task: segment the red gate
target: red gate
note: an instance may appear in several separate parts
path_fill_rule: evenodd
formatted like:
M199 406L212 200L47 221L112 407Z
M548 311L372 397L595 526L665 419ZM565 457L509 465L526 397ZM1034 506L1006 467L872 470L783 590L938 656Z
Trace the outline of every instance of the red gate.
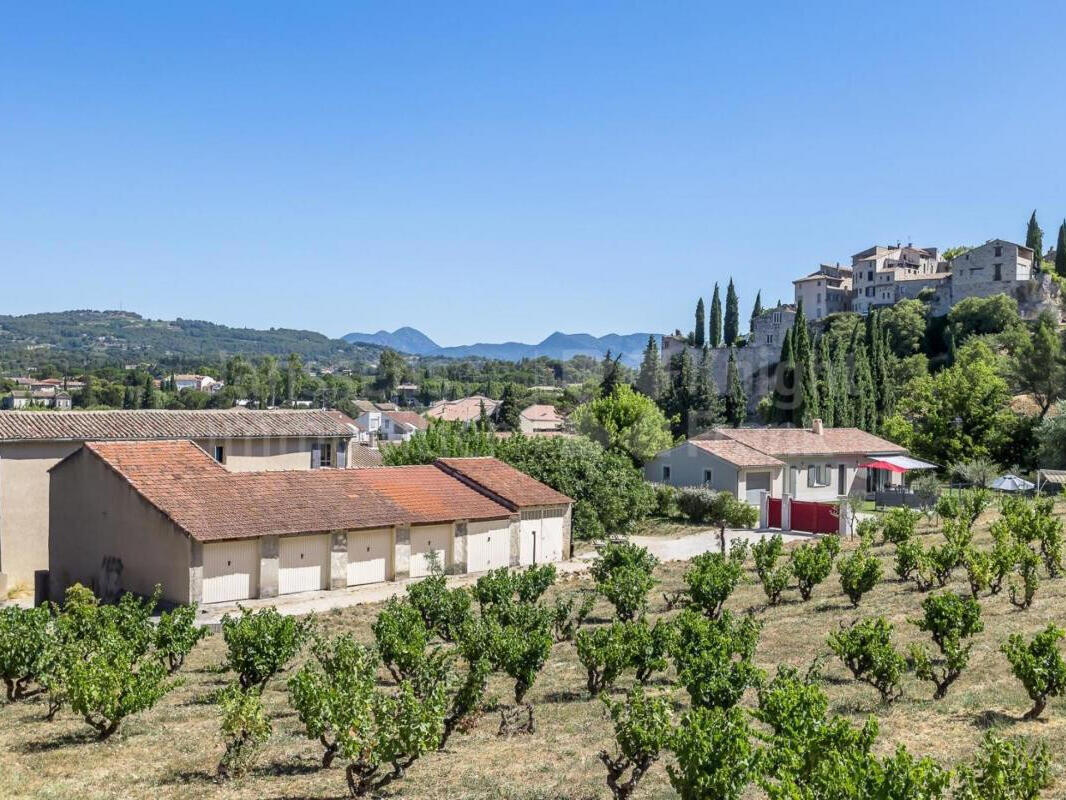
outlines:
M791 530L815 533L837 533L839 529L839 521L837 515L837 505L833 503L821 503L806 501L797 501L793 500L790 505L791 513Z
M782 500L779 498L767 497L768 507L768 518L767 527L772 528L780 528L782 521Z

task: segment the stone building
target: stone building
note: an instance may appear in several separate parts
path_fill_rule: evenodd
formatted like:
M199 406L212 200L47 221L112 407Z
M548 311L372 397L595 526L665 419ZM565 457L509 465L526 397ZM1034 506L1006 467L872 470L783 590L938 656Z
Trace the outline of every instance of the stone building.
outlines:
M822 264L816 271L793 281L796 304L803 303L805 315L811 320L819 320L831 314L849 311L852 306L852 269L847 266Z
M923 280L935 280L936 273L945 271L946 265L940 260L938 248L917 248L910 245L897 247L874 246L852 256L852 310L864 315L869 313L874 308L892 305L900 299L897 295L897 284L905 284L914 279Z

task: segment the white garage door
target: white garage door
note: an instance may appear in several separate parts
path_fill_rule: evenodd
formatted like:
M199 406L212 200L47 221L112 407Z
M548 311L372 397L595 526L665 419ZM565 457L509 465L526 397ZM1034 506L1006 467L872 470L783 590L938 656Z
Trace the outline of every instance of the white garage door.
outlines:
M542 549L541 537L542 525L542 512L538 510L521 512L520 533L520 546L519 559L520 565L526 566L534 564L539 556Z
M546 508L535 510L526 510L521 512L521 541L520 556L523 564L559 562L563 559L563 509Z
M329 588L330 566L330 534L306 536L282 537L279 541L279 565L278 588L279 594L285 594Z
M348 532L348 553L347 582L349 586L367 584L386 581L390 573L392 546L392 530L388 528L371 530L352 531Z
M205 544L203 548L202 602L209 603L238 601L258 597L259 560L259 539L253 539Z
M424 577L430 574L429 563L426 556L430 551L435 553L440 567L446 569L451 562L451 547L453 536L453 527L450 523L445 525L417 526L411 528L410 537L411 554L410 559L410 577Z
M771 487L771 472L749 472L746 476L746 501L751 504L758 505L760 501L760 493L764 490L769 492Z
M510 528L508 520L488 521L472 522L468 524L467 543L467 571L473 573L510 566Z

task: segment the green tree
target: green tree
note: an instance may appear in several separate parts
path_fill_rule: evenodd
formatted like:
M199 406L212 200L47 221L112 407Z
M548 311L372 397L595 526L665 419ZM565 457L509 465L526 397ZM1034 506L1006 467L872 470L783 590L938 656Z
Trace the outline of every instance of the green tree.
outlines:
M727 371L727 385L725 399L725 412L727 420L734 426L740 426L746 417L747 409L747 398L737 365L735 348L731 348L729 356Z
M898 357L903 358L920 352L925 338L927 323L927 307L920 300L904 299L881 311L883 327L887 335L892 352Z
M659 350L654 336L650 335L644 352L636 384L638 391L655 401L659 400L663 392L663 376Z
M757 294L749 322L749 332L754 333L755 321L762 315L763 311L761 301L761 289Z
M1034 267L1039 268L1040 260L1043 255L1043 232L1037 221L1035 208L1027 224L1026 242L1026 246L1034 251Z
M712 427L720 422L722 418L722 404L712 372L712 350L704 348L696 375L696 381L693 394L693 409L694 413L692 418L695 428L700 430Z
M695 369L688 348L673 357L671 367L671 386L665 405L674 425L673 432L676 436L687 436L694 432L695 386Z
M1066 218L1060 226L1058 233L1056 248L1055 265L1055 270L1059 276L1066 277Z
M628 384L618 384L610 395L600 397L575 409L571 416L571 421L577 431L596 441L609 450L620 452L631 458L635 464L640 465L652 459L660 452L670 447L673 442L668 421L654 401L649 397L634 390Z
M706 340L706 332L707 326L705 316L704 298L700 297L697 304L695 314L695 325L693 343L695 346L700 348L704 347Z
M772 397L772 421L783 424L792 422L795 409L798 403L796 380L796 367L793 348L793 331L789 328L784 337L778 363L775 370L775 382Z
M948 329L957 347L961 346L967 338L977 335L1002 333L1020 324L1020 319L1017 300L1007 294L997 294L985 298L967 297L955 304L947 314Z
M732 278L730 278L727 289L723 329L723 341L726 346L732 346L736 343L739 333L739 302Z
M386 348L380 354L376 371L375 388L386 399L393 397L397 387L402 381L407 366L402 356L393 350Z
M719 347L722 342L722 329L723 323L722 306L718 284L716 282L712 296L709 329L709 345L713 348Z
M1056 315L1045 310L1035 321L1031 334L1024 326L1019 326L1006 337L1011 356L1007 370L1009 378L1015 386L1023 392L1031 394L1040 408L1040 419L1044 418L1055 401L1066 395L1066 365L1064 361L1063 342Z
M520 387L513 383L508 383L504 388L496 414L498 423L501 429L514 432L520 430L520 417L524 403Z
M611 395L622 379L620 360L623 353L618 353L614 358L609 348L604 357L602 364L602 377L600 385L600 394L603 396Z

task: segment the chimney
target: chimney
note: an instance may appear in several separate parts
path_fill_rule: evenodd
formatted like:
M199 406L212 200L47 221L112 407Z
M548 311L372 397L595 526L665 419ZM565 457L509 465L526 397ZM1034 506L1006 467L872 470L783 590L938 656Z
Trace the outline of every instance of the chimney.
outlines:
M812 432L816 435L823 435L823 424L821 418L815 418L812 422Z

